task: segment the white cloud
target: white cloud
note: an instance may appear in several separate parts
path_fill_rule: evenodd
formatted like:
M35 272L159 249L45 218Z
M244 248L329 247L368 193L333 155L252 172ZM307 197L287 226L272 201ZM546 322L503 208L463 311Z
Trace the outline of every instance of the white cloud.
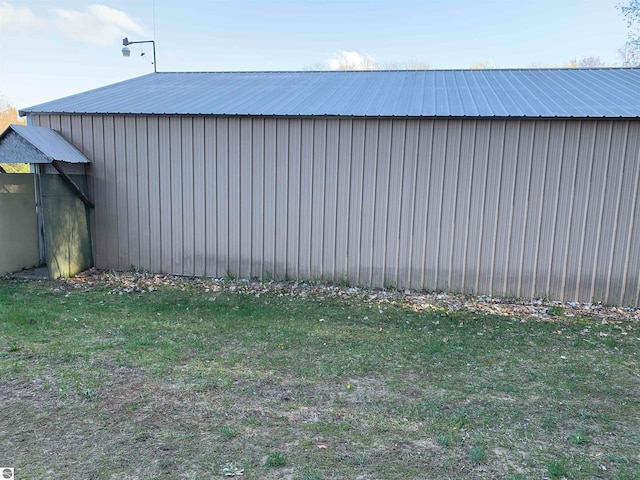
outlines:
M79 42L100 45L109 45L119 41L126 36L139 36L147 33L143 25L123 11L100 4L92 4L84 11L58 8L51 10L53 16L36 15L30 8L23 6L16 6L6 0L0 3L0 26L5 30L33 31L38 30L55 29L66 37Z
M342 51L340 54L333 58L329 59L328 63L331 70L374 70L378 68L378 64L374 57L370 55L364 54L354 51Z
M21 30L27 29L38 26L44 21L35 15L28 7L17 7L12 5L8 2L2 2L0 5L0 26L2 29Z
M124 12L101 4L94 4L89 6L85 12L66 9L54 9L56 28L66 36L74 40L99 45L108 45L128 35L136 36L146 34L145 29L141 24Z

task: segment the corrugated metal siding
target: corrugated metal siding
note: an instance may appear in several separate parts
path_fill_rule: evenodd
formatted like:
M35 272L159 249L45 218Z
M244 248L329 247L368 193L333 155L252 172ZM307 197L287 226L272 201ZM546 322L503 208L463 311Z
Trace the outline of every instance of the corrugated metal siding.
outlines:
M638 306L640 299L640 121L567 120L321 119L111 116L80 116L32 116L33 123L57 129L93 161L91 177L95 202L95 259L98 267L121 269L135 267L184 275L281 277L344 280L361 284L496 295L604 302Z

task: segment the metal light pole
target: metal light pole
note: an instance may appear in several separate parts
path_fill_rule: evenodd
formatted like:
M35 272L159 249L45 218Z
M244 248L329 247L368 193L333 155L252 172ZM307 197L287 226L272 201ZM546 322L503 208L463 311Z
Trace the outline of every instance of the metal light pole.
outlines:
M138 41L130 41L125 37L122 41L123 46L122 51L123 56L129 57L131 52L128 46L132 44L151 43L153 47L153 60L154 72L157 73L156 59L155 42L154 40Z

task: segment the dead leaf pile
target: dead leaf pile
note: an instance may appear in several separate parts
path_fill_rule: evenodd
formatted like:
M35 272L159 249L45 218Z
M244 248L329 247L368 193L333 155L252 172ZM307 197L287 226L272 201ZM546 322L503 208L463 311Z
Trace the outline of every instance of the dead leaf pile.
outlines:
M596 304L573 302L552 302L535 299L530 301L506 298L439 293L422 293L410 290L403 291L357 287L345 287L319 283L246 280L236 280L202 277L189 277L133 271L121 272L99 270L93 268L69 279L61 279L56 282L55 290L106 288L109 295L120 295L133 293L142 294L152 292L161 288L194 289L201 290L205 295L223 291L240 293L259 297L266 294L287 297L312 297L318 299L345 298L376 305L381 309L387 304L406 306L418 311L434 310L451 311L463 309L477 313L506 316L523 320L558 321L559 316L551 311L561 311L560 317L589 317L603 322L616 323L640 322L640 308L615 307Z

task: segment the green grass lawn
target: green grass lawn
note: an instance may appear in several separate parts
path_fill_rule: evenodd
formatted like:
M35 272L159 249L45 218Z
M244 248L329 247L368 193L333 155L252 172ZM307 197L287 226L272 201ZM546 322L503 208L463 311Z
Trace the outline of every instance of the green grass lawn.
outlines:
M246 479L544 479L640 479L640 325L632 320L615 322L566 316L560 311L544 320L428 308L417 311L405 303L331 295L319 289L248 289L229 284L181 281L143 293L97 283L86 290L60 282L22 283L0 280L0 466L16 467L16 479L60 478L71 479L207 479L242 473Z

